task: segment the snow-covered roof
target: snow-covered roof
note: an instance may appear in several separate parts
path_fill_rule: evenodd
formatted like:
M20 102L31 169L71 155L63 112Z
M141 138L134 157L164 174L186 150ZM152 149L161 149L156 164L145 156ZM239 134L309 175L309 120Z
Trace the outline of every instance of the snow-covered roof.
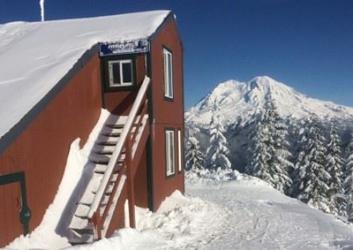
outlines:
M104 43L130 41L145 39L152 35L169 15L170 11L148 11L110 16L78 19L50 21L44 22L14 22L0 25L0 139L15 125L56 85L75 64L87 50L98 43Z

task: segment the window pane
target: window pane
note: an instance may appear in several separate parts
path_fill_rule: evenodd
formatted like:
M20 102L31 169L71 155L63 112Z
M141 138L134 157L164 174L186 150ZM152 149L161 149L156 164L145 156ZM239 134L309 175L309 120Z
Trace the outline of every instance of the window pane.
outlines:
M168 87L169 89L168 78L168 70L167 55L165 51L164 53L164 74L165 90L165 96L168 96L169 91Z
M170 174L171 174L172 170L171 172L171 161L172 163L171 158L171 140L170 133L167 133L167 173Z
M172 56L170 53L168 56L168 74L169 80L168 78L169 87L169 91L168 93L171 98L173 95L172 74Z
M122 63L123 80L124 83L132 83L132 63L130 62L126 63Z
M166 139L166 170L167 176L171 175L175 173L175 164L174 145L174 131L166 131L166 135L165 133Z
M182 148L181 150L182 145L181 142L182 144L181 139L181 130L178 130L178 171L181 171L182 169Z
M168 97L173 98L173 79L172 60L172 52L171 54L168 50L164 49L163 51L164 61L164 72L165 90L165 96Z
M120 76L120 67L119 62L115 62L117 63L112 63L112 68L113 82L110 83L114 84L119 84L121 83Z

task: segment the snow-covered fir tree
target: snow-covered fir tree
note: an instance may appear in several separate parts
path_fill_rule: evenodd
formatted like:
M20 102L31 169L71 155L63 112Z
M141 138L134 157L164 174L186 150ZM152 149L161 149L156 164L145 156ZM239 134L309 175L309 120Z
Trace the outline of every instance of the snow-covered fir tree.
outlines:
M206 152L206 160L207 168L211 170L223 169L224 170L232 170L232 165L228 157L230 152L228 147L228 143L226 138L224 135L225 130L220 120L220 117L216 115L213 115L211 120L210 127L210 137L209 146Z
M338 133L334 122L331 122L329 137L329 141L327 146L326 157L326 165L325 167L330 176L329 182L328 182L330 190L330 209L333 214L345 215L345 202L342 198L344 194L342 182L343 180L343 170L344 162L342 156L341 139Z
M194 136L187 138L186 143L185 165L185 169L188 170L193 170L197 171L202 169L205 167L204 164L204 155L200 148L200 146L199 141Z
M269 145L271 145L270 141L272 140L269 134L269 130L267 120L262 118L255 124L251 134L250 135L251 144L250 148L250 155L251 159L247 166L246 165L245 171L247 174L255 176L261 178L269 183L273 183L272 176L269 171L269 160L271 159L271 155L269 151Z
M301 142L300 150L295 168L296 168L295 175L295 191L294 196L306 203L312 206L320 209L326 212L330 212L330 196L329 192L330 188L328 184L330 179L330 175L325 168L325 156L326 154L325 139L321 130L320 124L317 118L314 118L313 120L306 123L307 127L303 128L300 132L300 144Z
M345 172L344 188L347 205L346 208L347 217L349 221L353 221L353 135L352 133L350 142L348 145L346 149Z
M251 137L252 145L251 149L252 155L250 163L246 169L247 173L258 177L270 183L274 187L282 192L287 192L292 182L288 172L294 167L291 161L290 162L291 154L289 151L289 144L287 140L288 134L288 129L284 121L280 117L273 102L268 101L263 115L257 123L253 132L250 136Z
M274 182L274 187L280 191L287 193L292 184L292 181L289 173L293 170L292 155L289 150L290 144L288 140L288 127L284 120L281 119L277 111L277 109L274 103L270 101L269 105L270 115L270 135L273 139L274 146L270 148L274 151L271 154L271 158L269 162L270 167L272 174Z

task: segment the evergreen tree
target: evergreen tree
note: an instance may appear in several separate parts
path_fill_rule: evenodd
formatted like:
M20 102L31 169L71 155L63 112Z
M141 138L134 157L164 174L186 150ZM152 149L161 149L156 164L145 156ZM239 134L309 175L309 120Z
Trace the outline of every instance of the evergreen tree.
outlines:
M347 215L349 221L353 221L353 134L352 134L350 143L349 144L346 149L345 173L344 188L347 205L346 211Z
M210 142L206 152L206 156L208 169L213 170L217 170L218 168L231 170L232 168L231 163L228 157L229 155L229 151L228 144L227 140L223 134L225 130L219 118L217 115L213 115L211 120L210 127Z
M186 149L185 162L186 160L185 169L188 170L196 170L196 171L200 170L204 168L204 154L201 152L199 142L195 137L191 137L187 139L186 144Z
M256 124L252 134L250 135L252 143L250 148L252 156L250 162L246 168L246 173L257 177L262 179L269 183L273 183L273 179L271 174L269 170L269 160L271 159L271 155L269 152L268 148L270 144L271 138L269 137L267 120L261 118Z
M342 158L341 139L337 132L335 125L331 122L330 133L330 137L329 142L327 146L326 161L326 169L330 176L329 184L331 200L330 208L331 212L335 214L344 215L345 205L341 198L344 194L342 180L343 179L342 172L344 163Z
M289 150L290 144L288 141L288 127L286 123L280 117L274 104L271 102L269 107L270 111L270 126L269 130L271 138L273 138L274 146L269 148L274 151L270 152L271 156L269 163L273 178L274 183L274 187L282 192L288 193L288 191L292 185L292 181L289 173L293 170L292 155Z
M253 157L246 169L247 173L258 177L268 182L274 187L282 192L287 192L292 182L289 176L289 171L294 167L290 160L291 154L288 149L289 145L287 140L288 134L288 128L277 112L275 105L270 101L268 101L265 107L265 112L256 125L254 131L251 135L252 146L251 149Z
M325 156L326 152L325 143L325 139L323 136L318 119L314 118L314 120L308 123L309 126L301 131L301 140L300 138L301 145L296 166L296 176L295 180L296 188L295 196L300 200L326 212L330 212L329 186L327 184L330 179L330 175L325 168Z

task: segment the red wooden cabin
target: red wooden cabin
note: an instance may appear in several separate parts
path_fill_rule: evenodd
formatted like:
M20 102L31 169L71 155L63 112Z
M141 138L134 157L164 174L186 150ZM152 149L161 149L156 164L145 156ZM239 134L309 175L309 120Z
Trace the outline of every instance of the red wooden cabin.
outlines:
M5 124L0 132L0 248L26 231L31 231L39 225L47 208L52 202L62 178L71 142L80 137L82 147L100 115L102 107L114 115L107 120L90 158L94 171L92 177L100 176L99 185L94 191L88 182L79 199L74 202L75 210L71 218L66 219L71 232L70 239L73 243L82 243L108 236L116 229L124 226L124 217L129 217L130 226L134 226L134 205L145 207L155 211L164 199L175 190L184 191L183 154L184 115L183 98L183 49L174 14L166 11L153 11L106 17L36 23L17 23L5 25L6 31L24 28L25 34L16 41L12 40L7 50L3 53L0 46L0 61L3 72L7 73L18 67L18 79L26 78L38 61L49 56L58 61L46 70L54 76L48 78L47 74L40 75L27 82L31 85L37 83L33 79L39 79L35 90L44 92L36 99L32 98L29 106L22 105L28 96L19 89L12 91L10 101L15 110L23 110L20 116L7 118L1 109L10 109L4 103L10 94L1 96L1 92L11 89L11 81L0 85L0 122ZM70 46L70 39L75 39L76 44L83 41L80 47L63 53L63 58L56 57L61 47ZM57 49L48 50L41 48L40 35L54 37L47 43ZM21 55L16 55L16 50L27 46L29 51ZM124 214L124 204L128 200L130 214ZM69 58L64 67L56 68L65 58ZM17 57L23 59L15 63L8 63L9 57L15 61ZM80 55L73 62L70 52ZM0 38L13 37L4 31ZM0 70L0 82L8 80L3 78ZM13 83L13 89L19 87ZM34 59L33 54L39 55Z

